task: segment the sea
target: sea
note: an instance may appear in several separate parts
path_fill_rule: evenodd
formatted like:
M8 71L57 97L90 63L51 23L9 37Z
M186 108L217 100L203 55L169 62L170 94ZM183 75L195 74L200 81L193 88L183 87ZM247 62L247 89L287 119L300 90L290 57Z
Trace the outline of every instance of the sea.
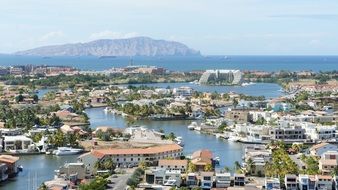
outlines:
M173 57L139 57L141 56L129 57L101 58L92 56L70 57L47 57L29 56L7 55L0 55L0 66L27 65L25 64L38 65L56 65L71 66L81 70L100 71L115 67L124 67L130 65L148 65L162 67L174 71L187 71L213 69L230 69L249 70L272 71L288 70L291 71L300 71L309 70L317 72L324 71L338 70L338 56L230 56L195 56L191 57L187 56Z

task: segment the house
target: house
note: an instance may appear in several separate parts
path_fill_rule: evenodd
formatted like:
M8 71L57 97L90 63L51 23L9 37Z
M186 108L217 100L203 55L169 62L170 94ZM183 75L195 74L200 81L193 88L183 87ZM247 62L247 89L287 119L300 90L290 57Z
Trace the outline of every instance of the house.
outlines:
M281 189L280 184L280 180L277 178L265 178L265 189L268 190L277 190Z
M175 96L179 96L188 97L192 96L192 95L194 91L191 87L178 87L180 88L175 88L173 89L173 93Z
M211 189L213 186L213 179L214 173L212 172L201 172L200 176L201 178L201 186L199 186L203 189Z
M148 184L153 184L169 186L175 186L179 187L181 184L182 183L181 178L181 174L180 170L166 170L163 168L152 168L145 171L145 182Z
M230 173L216 173L215 181L216 185L216 188L225 188L230 187L231 181L231 177Z
M188 161L186 160L176 160L166 159L162 159L160 160L159 161L158 166L159 168L163 168L167 170L180 170L184 174L187 169Z
M304 175L299 175L298 178L298 182L299 182L298 186L299 190L315 190L315 184L316 186L315 178L314 176Z
M332 177L329 175L317 175L315 176L316 182L316 189L319 190L332 190L333 182Z
M186 181L186 185L191 188L194 187L196 187L198 185L198 181L197 176L195 173L188 173L187 176Z
M75 183L79 180L81 180L85 179L87 175L86 174L86 169L84 163L66 163L57 170L56 169L56 173L58 177L62 177L68 179L73 182Z
M243 174L234 174L234 186L245 186L245 175Z
M298 186L297 180L297 176L293 174L289 174L285 175L285 181L284 179L285 185L286 190L297 190Z
M338 149L337 145L333 144L325 143L321 143L319 144L313 145L309 150L311 155L314 156L320 156L324 153L328 151L338 151Z
M301 141L305 139L306 139L305 130L299 126L291 126L293 127L281 128L271 128L270 131L271 139L274 140L294 141Z
M228 119L235 121L233 122L241 123L245 123L249 122L250 118L249 113L249 111L244 109L245 110L235 109L227 112L226 113L225 117Z
M338 152L336 151L328 151L323 153L320 160L319 161L319 169L321 170L322 174L326 174L327 175L331 174L331 173L338 165L337 160L338 162Z
M201 150L197 151L192 154L191 163L195 165L197 169L197 171L204 171L205 167L205 166L210 165L212 166L213 162L212 160L213 156L212 152L206 149Z
M0 155L0 163L1 165L4 164L8 167L7 168L6 174L7 174L9 178L14 177L17 175L18 171L17 161L19 160L19 157L17 157L9 155ZM4 166L2 166L2 169L4 169ZM7 176L2 176L5 177Z
M3 142L4 146L3 149L6 151L25 152L26 152L29 150L29 146L33 143L32 139L29 138L23 135L19 135L15 136L6 136L2 137L4 138Z
M99 162L99 157L97 157L93 154L90 152L86 152L88 153L85 153L81 155L77 158L77 161L84 164L86 168L86 173L93 174L94 174L96 170L95 168L95 164L98 160Z

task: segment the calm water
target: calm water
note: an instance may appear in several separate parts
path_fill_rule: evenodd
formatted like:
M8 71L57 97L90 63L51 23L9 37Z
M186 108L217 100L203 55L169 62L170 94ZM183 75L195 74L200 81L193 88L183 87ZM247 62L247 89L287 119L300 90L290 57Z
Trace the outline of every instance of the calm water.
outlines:
M229 69L252 70L277 71L278 70L289 70L293 71L308 70L319 71L338 70L338 56L230 56L226 59L222 56L214 56L210 57L133 57L133 64L138 65L153 65L163 67L170 70L185 71L212 69ZM100 59L96 57L55 57L47 59L46 58L30 56L22 56L0 55L0 66L21 65L29 64L36 65L59 65L72 66L84 70L102 70L114 67L123 67L129 65L130 59L129 57L119 57L112 59Z
M190 123L190 121L139 121L135 124L143 125L149 128L158 130L162 129L167 133L173 132L178 136L182 136L185 142L184 153L189 154L200 149L207 148L214 152L214 156L219 156L221 159L220 167L228 166L232 167L234 162L241 160L242 150L242 146L241 144L224 141L208 135L198 134L197 132L188 130L187 127ZM20 159L19 164L24 166L24 170L18 177L13 180L0 185L0 189L12 190L31 189L34 187L38 186L44 181L52 179L54 175L54 170L62 165L66 162L75 162L77 156L71 156L61 157L46 155L38 155L36 156L21 156ZM154 84L147 84L145 85L156 87L161 87L165 88L169 86L172 88L183 86L189 86L199 91L208 92L228 92L232 91L249 95L263 95L269 98L281 96L283 94L279 91L280 86L276 84L260 83L244 87L224 86L201 86L189 83L156 83ZM110 126L119 128L123 128L127 126L127 124L123 117L113 115L104 113L103 108L95 108L91 109L87 109L86 111L90 119L91 127L95 128L98 126ZM43 89L38 91L38 95L40 98L47 92L56 89Z
M67 162L72 162L76 161L77 156L65 156L61 157L49 155L32 155L30 156L20 156L20 160L19 160L18 164L24 166L23 172L20 172L18 176L11 181L8 181L4 183L0 183L0 189L9 190L35 190L45 181L53 179L54 175L54 170L55 170L62 165Z
M197 133L198 132L188 130L187 127L192 121L137 121L135 124L141 125L151 129L155 129L158 130L163 129L167 133L173 132L177 136L182 136L185 142L184 151L186 154L190 154L197 150L202 149L207 149L211 150L214 154L214 156L219 156L221 159L220 167L228 166L232 167L235 161L240 161L241 159L243 149L241 144L237 143L227 142L227 141L218 139L213 136L201 134ZM123 117L108 113L104 113L103 108L93 108L85 111L91 119L91 125L94 129L99 126L110 126L120 128L124 128L128 126Z
M279 97L285 94L281 91L281 87L277 84L271 83L257 83L247 86L210 86L200 85L189 83L152 83L150 84L135 84L132 86L139 86L144 85L152 87L168 88L166 87L175 88L186 86L191 87L197 91L204 92L219 92L217 93L231 92L242 93L247 95L258 96L264 96L267 98L272 98ZM128 85L124 85L122 86L126 86Z

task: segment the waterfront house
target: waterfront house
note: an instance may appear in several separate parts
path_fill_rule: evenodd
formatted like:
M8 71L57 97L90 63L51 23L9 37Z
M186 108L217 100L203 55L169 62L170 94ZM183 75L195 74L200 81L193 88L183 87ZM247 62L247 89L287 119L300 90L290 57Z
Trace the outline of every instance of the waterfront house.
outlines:
M213 186L213 179L214 173L212 172L201 172L200 174L201 182L201 186L199 186L203 189L211 189Z
M315 178L314 176L304 175L299 175L298 178L298 182L299 182L298 186L299 190L315 190L315 184L316 186Z
M322 154L328 151L338 151L338 146L334 144L325 143L322 143L314 145L309 149L311 155L314 156L322 156Z
M216 187L217 188L225 188L230 187L231 183L231 177L230 173L216 173L215 181Z
M162 159L160 160L159 161L158 166L159 168L163 168L167 170L180 170L183 174L187 169L188 161L186 160L176 160L166 159Z
M306 128L306 132L307 136L308 136L314 141L325 140L329 140L336 139L336 127L335 125L329 126L318 125L316 126L310 126Z
M297 176L293 174L288 174L286 175L285 176L285 180L284 178L285 186L286 190L297 190L298 186L297 180Z
M277 190L281 189L280 184L280 180L277 178L265 178L265 189L268 190Z
M68 179L74 183L75 183L79 180L81 180L85 179L87 175L86 172L87 172L85 167L84 163L66 163L57 170L56 169L56 174L58 177L62 177L66 179Z
M32 139L29 138L23 135L19 135L15 136L6 136L2 137L4 138L3 142L4 146L3 148L5 151L18 152L28 152L29 150L30 145L33 143Z
M210 165L212 166L213 163L212 158L213 160L213 155L211 151L206 149L202 149L204 150L199 150L193 153L191 157L191 163L195 165L197 169L197 171L204 171L205 167L205 166Z
M299 126L290 126L292 127L282 128L276 127L270 129L270 135L272 140L276 140L291 141L302 141L306 139L305 130Z
M92 154L92 152L89 152L85 153L81 155L77 158L77 161L84 164L86 169L86 173L93 174L96 172L95 164L98 160L99 162L100 157L95 156L97 155Z
M243 174L234 174L234 186L245 186L245 175Z
M333 181L331 176L329 175L317 175L315 176L316 182L316 189L319 190L332 190L333 185Z
M6 164L7 168L6 175L7 173L8 177L15 177L17 175L18 171L17 161L19 160L19 157L17 157L9 155L0 155L0 164Z
M188 173L186 179L186 185L191 188L194 187L196 187L198 184L198 179L196 173Z

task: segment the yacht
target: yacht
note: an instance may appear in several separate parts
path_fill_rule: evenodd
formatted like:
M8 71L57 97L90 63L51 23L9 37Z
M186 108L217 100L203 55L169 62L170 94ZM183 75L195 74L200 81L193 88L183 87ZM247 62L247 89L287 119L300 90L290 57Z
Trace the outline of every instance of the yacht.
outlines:
M196 122L192 122L190 125L189 124L187 128L190 130L195 130L195 128L199 126L198 125Z
M58 156L69 155L74 155L82 152L83 150L84 149L79 149L68 147L58 147L58 149L53 151L53 155L54 154Z
M164 184L164 186L175 186L177 181L177 180L169 178Z
M184 146L184 142L182 137L179 136L175 138L174 141L174 142L182 147Z

